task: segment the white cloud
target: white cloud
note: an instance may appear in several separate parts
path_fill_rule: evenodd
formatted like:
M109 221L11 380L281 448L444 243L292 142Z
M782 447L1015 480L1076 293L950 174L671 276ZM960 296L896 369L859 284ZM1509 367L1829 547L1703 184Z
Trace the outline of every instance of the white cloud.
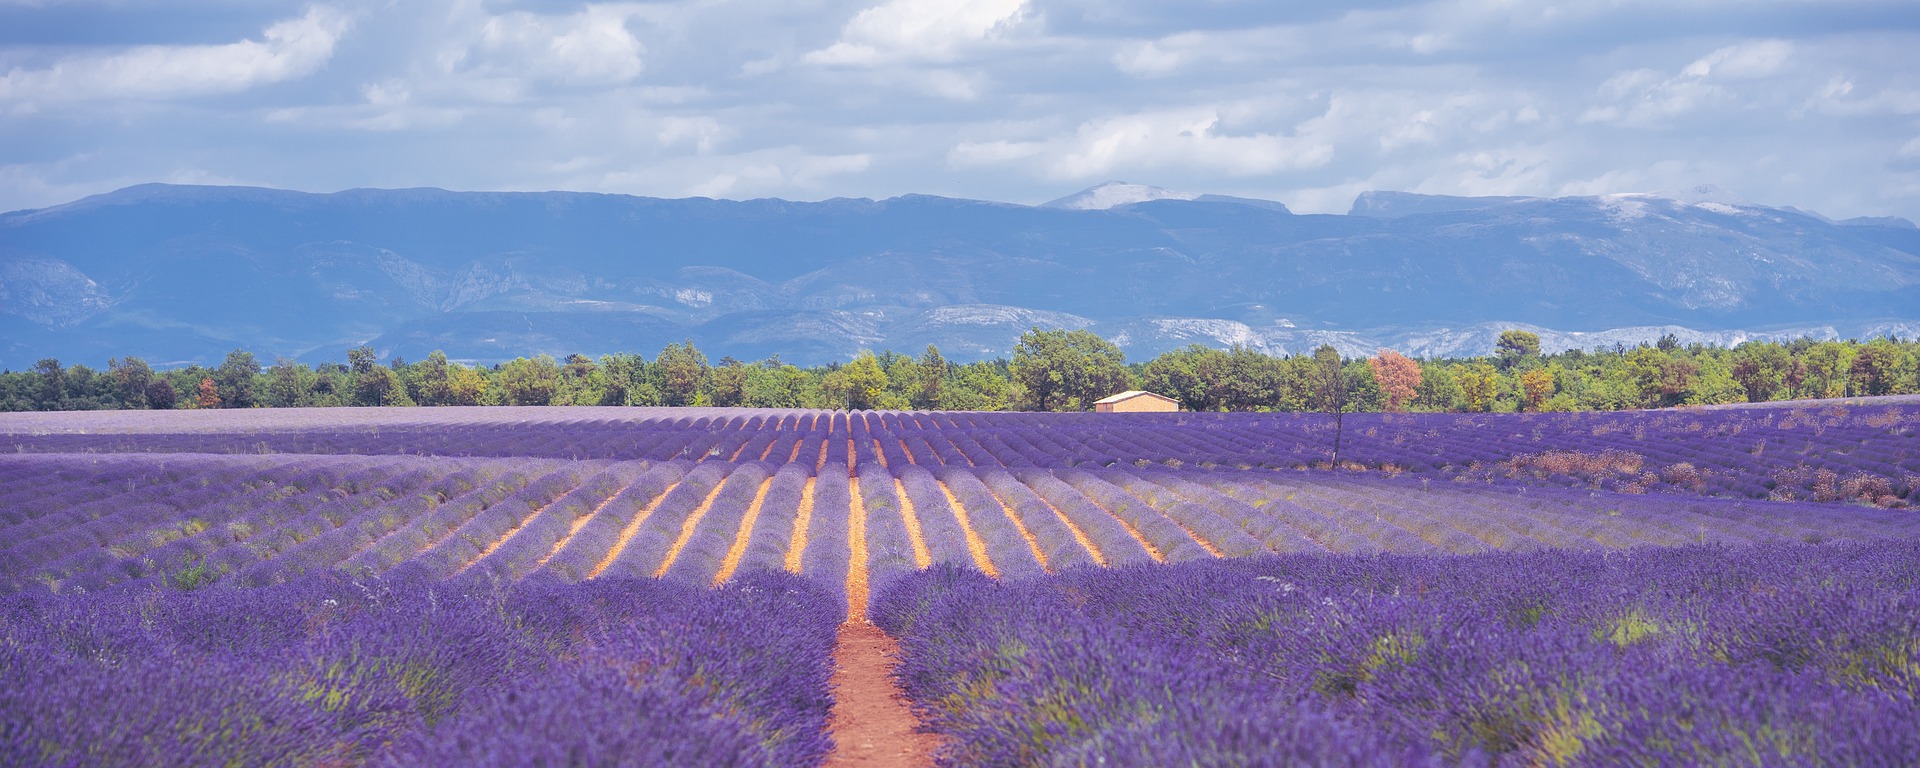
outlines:
M703 153L711 152L717 144L726 138L730 132L715 119L704 116L686 117L670 116L662 119L662 124L656 135L660 144L665 146L690 145L698 152Z
M1884 88L1869 94L1855 95L1856 85L1851 79L1835 78L1829 82L1812 101L1813 107L1827 114L1845 116L1858 116L1892 114L1907 115L1920 113L1920 89L1900 88Z
M1139 75L1162 75L1177 69L1189 61L1192 53L1174 39L1155 41L1144 41L1127 45L1112 57L1113 64L1123 72Z
M1712 105L1718 105L1738 100L1741 96L1734 88L1734 83L1763 80L1780 73L1794 53L1794 46L1787 41L1769 39L1746 42L1720 48L1693 61L1671 76L1644 67L1619 72L1601 84L1597 93L1606 103L1591 106L1579 117L1582 123L1658 124Z
M805 0L795 2L578 0L565 4L502 0L270 0L326 6L296 13L230 0L112 0L97 29L73 30L62 15L8 6L50 39L0 44L0 170L0 197L22 206L61 203L80 192L164 179L235 179L302 189L424 185L471 189L574 189L656 195L876 197L915 192L1038 203L1114 177L1173 189L1280 199L1301 212L1344 211L1356 192L1374 188L1449 194L1595 193L1723 184L1762 202L1788 203L1834 215L1920 215L1920 122L1920 28L1893 13L1893 0L1836 14L1827 4L1775 3L1728 29L1736 1L1414 0L1362 10L1220 0L1180 5L1133 0ZM101 47L101 39L169 44ZM151 19L185 8L166 25Z
M688 192L693 195L712 197L739 197L798 189L816 189L831 177L864 172L872 165L872 155L866 154L828 155L809 155L789 149L727 159L729 167L694 185Z
M1688 65L1681 73L1685 77L1736 79L1763 77L1778 72L1793 53L1793 46L1788 41L1769 39L1720 48Z
M857 13L845 26L837 43L805 55L806 62L830 65L871 66L905 60L949 61L966 49L1002 36L1027 19L1027 0L890 0Z
M328 7L316 6L301 17L276 23L265 29L262 39L218 45L139 46L109 53L84 54L60 59L47 69L14 69L0 79L0 99L13 102L98 100L117 98L160 99L242 91L256 86L306 76L327 63L339 40L352 25L349 15Z
M1109 117L1087 122L1071 134L1033 141L962 142L946 155L953 166L1022 163L1033 158L1050 158L1038 163L1048 177L1065 180L1103 179L1124 171L1199 167L1238 177L1323 165L1332 159L1333 149L1329 144L1276 132L1228 133L1221 130L1221 107L1165 110Z
M1046 153L1050 147L1045 141L1026 141L992 140L980 142L964 142L953 147L946 156L950 166L961 167L1002 165L1023 161Z
M637 79L644 71L643 47L628 26L643 10L635 5L591 5L580 12L565 16L548 16L519 12L490 17L482 27L475 51L485 62L485 68L502 73L532 76L570 84L587 85L623 84Z

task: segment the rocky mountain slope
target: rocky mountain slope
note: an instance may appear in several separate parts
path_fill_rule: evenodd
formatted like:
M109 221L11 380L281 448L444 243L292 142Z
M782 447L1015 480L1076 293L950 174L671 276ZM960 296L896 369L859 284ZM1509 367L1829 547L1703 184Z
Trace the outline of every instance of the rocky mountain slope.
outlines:
M814 363L847 358L863 347L915 351L934 343L955 360L1004 355L1027 327L1086 327L1121 343L1136 361L1187 343L1241 344L1272 352L1298 352L1327 341L1355 353L1386 346L1426 355L1481 354L1506 327L1533 328L1550 347L1589 347L1677 334L1683 339L1732 343L1746 339L1920 331L1920 231L1902 219L1836 222L1794 209L1644 195L1562 198L1449 198L1393 193L1363 194L1349 215L1294 215L1277 203L1113 184L1038 207L924 196L823 201L666 199L575 193L465 193L426 189L305 193L255 188L142 185L50 208L0 214L0 365L20 370L43 356L96 364L111 356L140 355L155 363L214 362L234 347L312 360L336 360L358 343L413 359L440 348L456 359L491 361L534 353L654 351L686 338L710 354Z

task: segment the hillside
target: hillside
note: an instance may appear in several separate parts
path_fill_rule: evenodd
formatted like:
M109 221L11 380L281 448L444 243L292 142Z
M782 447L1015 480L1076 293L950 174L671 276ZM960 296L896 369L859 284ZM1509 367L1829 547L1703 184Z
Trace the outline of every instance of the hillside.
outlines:
M1734 343L1751 337L1855 336L1920 330L1920 232L1903 220L1836 222L1792 209L1635 195L1570 198L1446 198L1394 193L1363 194L1351 215L1295 215L1276 203L1116 184L1037 207L925 196L821 201L666 199L575 193L466 193L429 189L305 193L254 188L142 185L51 208L0 215L0 367L25 368L43 356L83 362L136 354L156 363L213 362L235 347L311 360L340 360L346 348L371 342L382 355L414 359L440 348L456 359L490 361L537 353L652 351L686 338L713 354L813 363L846 358L862 347L915 350L932 343L957 360L1004 355L1027 327L1088 327L1122 345L1134 360L1193 342L1298 352L1324 342L1367 354L1382 344L1425 355L1484 353L1502 328L1535 329L1549 348L1635 342L1674 332L1683 341Z

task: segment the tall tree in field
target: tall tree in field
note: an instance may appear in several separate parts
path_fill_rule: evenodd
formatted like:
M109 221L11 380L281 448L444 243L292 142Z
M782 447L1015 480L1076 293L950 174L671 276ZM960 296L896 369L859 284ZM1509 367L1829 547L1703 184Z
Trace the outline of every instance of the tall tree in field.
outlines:
M1041 330L1036 327L1021 335L1010 369L1014 381L1024 387L1026 399L1024 406L1034 410L1083 410L1091 407L1094 401L1127 389L1132 380L1124 364L1124 355L1117 346L1085 330Z
M1318 374L1322 407L1332 412L1335 417L1336 430L1333 442L1330 466L1337 471L1340 467L1340 451L1343 434L1343 418L1345 407L1346 384L1342 358L1337 349L1329 345L1322 345L1315 350L1313 357Z
M1381 349L1378 354L1366 361L1386 401L1385 406L1388 411L1401 411L1418 393L1422 378L1422 371L1418 363L1390 349Z

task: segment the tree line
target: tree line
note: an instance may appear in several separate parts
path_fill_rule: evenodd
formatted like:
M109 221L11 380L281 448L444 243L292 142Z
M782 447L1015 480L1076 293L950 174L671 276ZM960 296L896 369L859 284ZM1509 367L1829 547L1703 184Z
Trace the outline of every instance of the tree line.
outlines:
M650 360L638 354L521 358L491 366L466 366L437 351L414 363L397 358L382 362L370 346L349 350L345 362L310 365L283 358L265 366L250 352L236 349L216 368L193 365L158 371L138 357L109 359L105 370L45 358L29 370L0 372L0 411L327 406L578 405L1063 411L1090 410L1095 399L1137 388L1170 396L1192 411L1372 411L1485 412L1600 410L1920 393L1920 343L1888 338L1836 341L1747 342L1731 348L1679 343L1671 334L1652 344L1542 354L1538 336L1521 330L1502 333L1491 356L1416 360L1386 349L1371 357L1346 358L1326 345L1309 354L1273 356L1245 348L1219 349L1196 345L1165 352L1144 363L1128 363L1119 347L1085 330L1034 330L1022 335L1011 359L966 363L948 362L933 345L918 355L865 351L849 362L802 368L773 358L746 363L727 356L712 362L690 342L668 345Z

